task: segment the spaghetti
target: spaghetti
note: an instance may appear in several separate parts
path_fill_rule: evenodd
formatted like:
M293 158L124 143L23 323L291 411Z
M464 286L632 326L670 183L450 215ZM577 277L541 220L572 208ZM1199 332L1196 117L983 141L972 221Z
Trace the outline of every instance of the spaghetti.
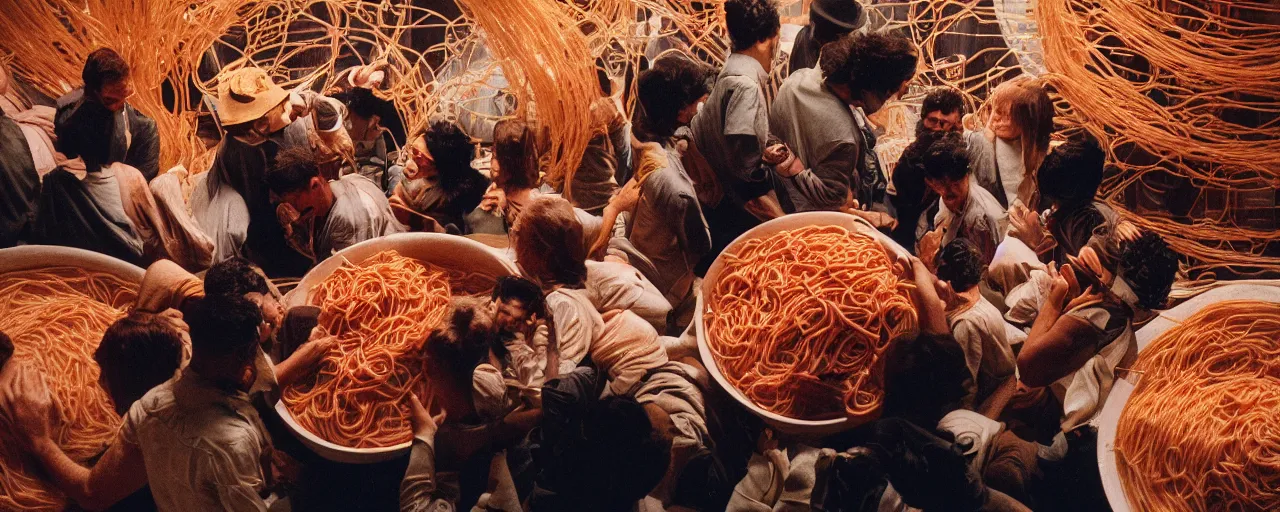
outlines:
M1120 416L1115 442L1117 464L1126 495L1135 510L1169 511L1180 510L1280 510L1280 304L1250 301L1232 301L1211 305L1154 340L1140 355L1135 368L1143 375Z
M751 401L768 411L793 418L812 419L846 416L865 419L878 413L883 397L879 357L892 341L916 330L917 317L909 296L909 285L893 274L891 260L872 237L836 226L810 226L748 241L735 251L723 254L725 265L709 298L710 309L706 312L707 342L721 373Z
M114 437L121 422L103 388L98 384L99 372L93 354L106 329L124 314L121 308L135 299L136 285L107 274L90 272L74 267L59 267L44 270L15 272L0 276L0 329L12 338L15 350L11 363L22 362L44 376L53 396L56 408L64 418L52 433L53 441L74 460L82 462L98 454ZM0 510L62 510L67 498L36 476L35 468L23 460L11 425L0 418Z
M408 392L428 397L429 382L423 378L423 360L420 355L421 345L448 312L451 290L448 272L384 250L359 265L337 269L314 290L310 302L322 309L318 324L339 338L337 344L323 360L314 374L284 390L282 399L292 416L303 428L332 443L353 448L387 447L409 442L412 436L409 420L400 405Z

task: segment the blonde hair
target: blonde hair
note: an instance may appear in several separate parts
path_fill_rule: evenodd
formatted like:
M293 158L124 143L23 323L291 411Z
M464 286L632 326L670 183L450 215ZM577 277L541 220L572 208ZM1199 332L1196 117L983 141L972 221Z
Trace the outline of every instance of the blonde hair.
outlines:
M1041 80L1024 75L1001 83L992 93L987 104L989 110L986 114L986 118L1007 105L1009 120L1020 128L1020 146L1025 172L1032 173L1037 170L1047 154L1051 135L1054 128L1054 106Z

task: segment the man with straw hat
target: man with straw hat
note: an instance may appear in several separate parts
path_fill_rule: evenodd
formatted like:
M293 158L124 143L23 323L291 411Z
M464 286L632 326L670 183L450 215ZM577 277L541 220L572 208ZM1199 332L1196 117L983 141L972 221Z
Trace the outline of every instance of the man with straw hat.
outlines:
M225 132L206 182L193 193L192 206L198 219L218 245L215 262L238 255L247 256L272 276L300 276L312 265L312 261L289 246L264 179L281 151L291 148L305 148L312 150L324 145L325 135L340 133L343 128L341 103L305 90L302 94L289 92L276 84L263 69L248 67L226 73L219 81L216 114Z

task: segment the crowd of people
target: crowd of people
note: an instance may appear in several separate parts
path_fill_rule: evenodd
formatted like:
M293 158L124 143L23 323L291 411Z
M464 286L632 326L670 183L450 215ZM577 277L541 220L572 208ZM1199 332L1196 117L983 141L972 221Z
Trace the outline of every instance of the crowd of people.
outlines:
M537 119L505 119L492 127L488 172L475 168L478 140L448 120L435 120L421 133L405 134L392 105L375 94L382 72L363 67L347 72L337 93L287 92L263 70L249 66L223 75L213 102L220 134L210 169L196 175L188 204L170 173L160 173L156 123L132 108L129 64L110 48L95 50L84 65L83 88L58 100L52 129L57 165L50 168L7 110L0 120L0 246L47 243L93 250L148 268L135 307L107 330L95 354L105 390L125 422L116 440L88 466L69 458L51 439L58 420L42 375L27 369L0 385L0 407L51 484L87 510L266 510L289 496L288 471L309 458L271 409L282 389L311 371L334 345L312 305L285 309L271 278L300 277L322 260L359 242L411 230L500 239L523 276L501 278L489 299L456 298L446 321L423 342L434 396L409 396L402 406L412 420L414 439L400 486L400 510L1071 510L1101 506L1090 426L1119 368L1137 356L1134 330L1166 305L1179 258L1157 234L1141 230L1096 199L1106 155L1086 134L1053 145L1054 106L1044 85L1022 76L998 85L978 123L961 94L944 86L927 91L915 137L896 163L880 161L872 115L907 92L921 63L912 42L898 34L868 31L858 3L818 0L790 58L790 73L774 94L768 78L779 56L780 14L769 0L727 0L724 10L731 51L717 71L671 44L635 75L635 114L625 117L621 92L604 80L589 122L597 132L571 185L544 180L545 144ZM895 265L910 282L922 333L891 346L883 364L885 403L879 420L820 439L773 432L708 379L691 326L702 275L732 240L763 221L807 211L844 212L878 228L910 254Z

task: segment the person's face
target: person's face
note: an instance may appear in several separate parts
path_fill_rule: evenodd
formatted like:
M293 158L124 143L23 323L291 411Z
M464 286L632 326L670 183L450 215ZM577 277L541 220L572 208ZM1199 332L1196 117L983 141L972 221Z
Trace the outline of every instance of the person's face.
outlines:
M931 132L939 132L958 131L960 128L960 111L958 110L950 114L945 114L940 111L933 111L926 114L922 120L924 128Z
M300 219L306 219L322 213L326 210L325 199L322 187L329 186L322 177L314 177L309 181L307 186L300 190L285 193L280 195L280 199L294 208L298 213Z
M866 115L871 115L882 109L884 105L906 93L910 79L900 84L897 89L886 95L880 93L864 92L862 96L862 108Z
M969 192L969 181L966 177L958 180L936 180L927 178L926 183L934 192L938 194L946 207L953 212L959 213L967 200Z
M283 306L272 294L264 294L256 292L251 292L244 295L247 299L255 303L261 310L263 321L268 331L268 335L278 330L282 323L285 311Z
M409 146L410 162L413 167L411 174L415 176L428 177L432 177L437 174L433 159L429 152L423 137L417 137ZM492 162L496 165L496 159Z
M513 299L504 300L500 299L495 301L495 325L501 332L510 333L515 333L521 331L525 323L529 318L529 313L526 309L525 304L519 300Z
M1011 119L1009 106L1007 104L1000 105L993 109L990 121L990 128L996 136L1004 140L1013 140L1019 138L1022 133L1020 127Z
M124 108L128 100L135 92L131 80L127 78L117 81L104 84L98 92L97 97L98 101L105 107L112 112L118 112Z
M780 45L780 32L764 43L766 44L766 55L768 56L767 63L764 67L764 71L769 74L772 70L774 59L777 57Z

